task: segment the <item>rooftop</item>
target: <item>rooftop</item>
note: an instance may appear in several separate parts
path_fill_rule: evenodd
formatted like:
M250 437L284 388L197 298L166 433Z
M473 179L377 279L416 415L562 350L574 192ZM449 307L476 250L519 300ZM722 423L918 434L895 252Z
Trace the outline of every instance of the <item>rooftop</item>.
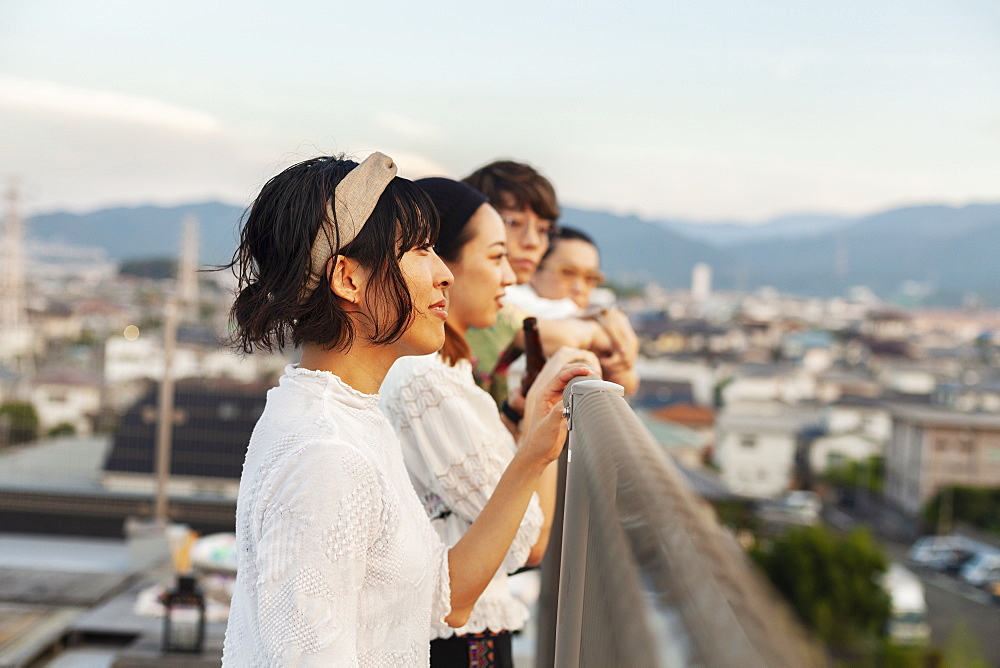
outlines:
M1000 414L983 412L981 413L963 412L936 406L894 403L888 403L887 407L895 419L924 425L987 429L993 429L1000 430Z

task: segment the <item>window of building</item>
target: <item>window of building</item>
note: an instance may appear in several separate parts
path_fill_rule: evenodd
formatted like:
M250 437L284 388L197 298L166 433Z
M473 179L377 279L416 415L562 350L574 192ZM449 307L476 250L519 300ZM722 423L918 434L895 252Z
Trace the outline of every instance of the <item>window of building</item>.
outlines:
M740 437L740 444L744 447L752 447L756 446L757 442L757 436L752 434L745 434Z

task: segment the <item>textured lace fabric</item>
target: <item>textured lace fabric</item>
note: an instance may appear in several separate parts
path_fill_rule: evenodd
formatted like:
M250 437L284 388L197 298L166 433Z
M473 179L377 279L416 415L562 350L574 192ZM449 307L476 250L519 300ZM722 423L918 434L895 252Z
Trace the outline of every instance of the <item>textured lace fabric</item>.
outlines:
M403 455L414 487L434 520L432 524L447 545L452 546L461 538L482 510L516 451L516 443L501 421L494 399L474 383L471 365L463 360L452 368L435 355L399 358L390 370L380 390L382 397L380 406L398 432L402 445ZM533 495L518 532L501 568L478 600L467 624L456 630L439 623L434 625L435 637L446 638L456 634L510 631L521 629L529 616L526 606L510 593L506 575L523 566L540 533L543 519L537 496Z
M224 646L223 665L242 668L253 666L428 666L430 629L451 611L446 547L432 528L408 478L396 436L377 407L379 396L358 393L332 374L288 367L277 388L272 389L248 447L237 505L238 574Z

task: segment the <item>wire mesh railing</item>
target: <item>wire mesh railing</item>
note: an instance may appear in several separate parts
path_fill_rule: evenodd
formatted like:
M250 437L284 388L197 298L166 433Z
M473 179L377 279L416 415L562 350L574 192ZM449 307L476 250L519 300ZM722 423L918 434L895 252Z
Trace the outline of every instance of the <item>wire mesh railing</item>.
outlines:
M705 502L698 498L625 401L618 385L592 379L574 381L564 394L571 434L566 462L563 526L555 532L543 576L540 629L536 661L537 666L741 666L798 667L828 665L825 653L751 564L735 540L720 526Z

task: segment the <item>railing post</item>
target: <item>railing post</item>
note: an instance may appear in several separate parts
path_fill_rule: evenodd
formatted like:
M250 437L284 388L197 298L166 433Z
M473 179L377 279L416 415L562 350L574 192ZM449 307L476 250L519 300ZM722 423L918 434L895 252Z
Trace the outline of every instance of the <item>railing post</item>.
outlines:
M554 666L555 656L556 619L558 611L558 602L564 514L568 449L568 443L558 461L558 475L552 527L549 542L541 567L541 578L537 612L535 664L536 668L550 668Z
M559 573L554 661L554 665L561 667L579 667L582 635L584 602L584 582L587 570L587 549L591 511L590 500L584 480L574 478L573 457L574 449L579 447L579 439L574 438L573 425L573 412L575 397L594 392L607 392L624 397L624 388L614 383L593 379L581 379L571 383L564 392L564 409L569 429L569 440L566 453L567 463Z

